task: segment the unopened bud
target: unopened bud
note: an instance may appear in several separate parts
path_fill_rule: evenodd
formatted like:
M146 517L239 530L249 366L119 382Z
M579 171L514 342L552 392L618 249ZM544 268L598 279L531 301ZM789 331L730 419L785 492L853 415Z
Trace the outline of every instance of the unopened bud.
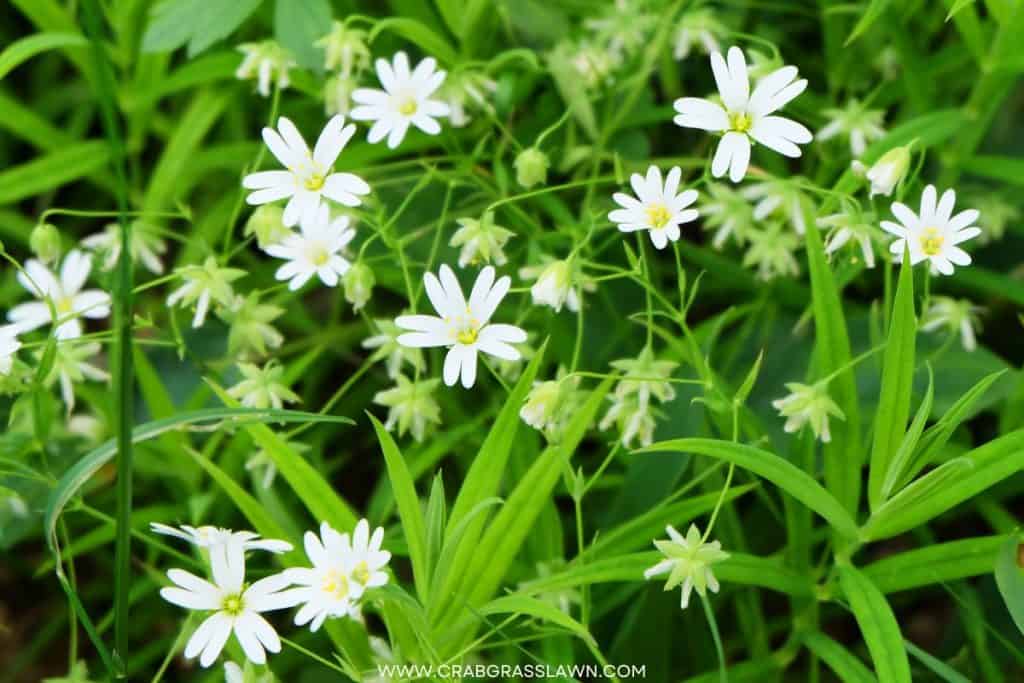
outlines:
M39 260L45 263L53 263L59 259L61 248L61 239L60 234L56 227L48 223L42 223L35 226L30 235L29 241L30 247Z
M355 311L360 310L369 299L376 282L374 274L371 268L363 262L357 262L351 266L342 279L346 301L351 303Z
M546 182L548 169L550 162L546 154L537 148L533 147L522 151L516 158L514 163L517 173L517 182L523 187L527 189Z

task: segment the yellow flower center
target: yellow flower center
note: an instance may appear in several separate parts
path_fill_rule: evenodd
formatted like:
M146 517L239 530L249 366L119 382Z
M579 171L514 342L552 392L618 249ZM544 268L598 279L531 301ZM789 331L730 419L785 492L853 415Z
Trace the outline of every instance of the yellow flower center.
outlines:
M308 257L311 263L318 267L324 265L328 262L330 255L325 247L319 244L315 244L310 247L308 251Z
M241 594L234 594L225 597L222 602L221 610L232 616L236 616L242 613L244 609L244 602Z
M340 572L336 569L332 569L327 572L324 578L321 585L322 590L336 598L341 599L347 596L349 592L349 582L345 575Z
M58 314L64 315L73 312L73 301L71 297L62 297L53 302Z
M366 585L370 578L370 572L366 562L362 561L357 565L352 574L354 579L361 584Z
M305 179L304 184L306 189L312 191L318 191L324 186L325 180L325 176L314 172Z
M469 345L475 343L478 337L478 331L475 327L470 327L458 332L456 336L458 342L462 344Z
M671 218L671 215L666 207L662 204L656 204L645 209L649 224L652 228L659 229L664 228Z
M398 108L399 113L405 116L411 116L415 114L418 106L416 101L413 97L409 97L401 101Z
M729 121L731 130L742 133L746 133L752 126L753 122L751 116L743 112L730 112L729 117Z
M933 227L928 227L923 230L920 239L921 248L926 255L931 256L935 256L941 253L942 247L944 243L945 239L938 229Z

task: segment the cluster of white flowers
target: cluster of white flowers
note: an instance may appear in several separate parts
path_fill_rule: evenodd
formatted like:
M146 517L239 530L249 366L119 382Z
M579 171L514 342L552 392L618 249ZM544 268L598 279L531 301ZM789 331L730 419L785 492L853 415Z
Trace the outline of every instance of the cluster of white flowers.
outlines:
M669 380L678 363L656 359L650 346L646 346L635 359L622 359L611 362L612 367L621 372L622 376L609 399L612 405L599 423L599 428L604 431L613 425L617 426L622 444L628 448L636 437L644 447L652 443L658 412L654 404L655 400L661 404L670 401L676 397L675 389Z
M292 566L251 583L246 582L246 552L259 550L280 554L292 551L292 545L285 541L261 538L253 532L238 532L209 526L177 528L157 523L151 525L154 532L185 540L199 547L209 571L208 579L177 568L168 570L167 577L173 585L162 588L159 594L167 601L184 608L209 614L191 634L183 654L189 659L198 657L201 666L208 667L217 659L233 633L248 661L259 665L266 664L266 653L281 652L281 639L263 613L301 606L294 618L294 624L316 631L329 618L360 618L360 608L369 590L385 585L389 579L386 569L392 555L382 548L384 529L376 528L371 535L369 523L364 519L358 522L351 534L338 532L325 522L321 524L319 536L309 530L304 537L304 545L311 567ZM242 674L237 665L226 667L227 676Z

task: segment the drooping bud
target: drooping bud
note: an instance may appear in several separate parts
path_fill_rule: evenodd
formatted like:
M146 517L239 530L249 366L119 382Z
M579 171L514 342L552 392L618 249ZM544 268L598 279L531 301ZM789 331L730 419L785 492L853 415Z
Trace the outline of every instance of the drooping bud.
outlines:
M352 265L342 278L346 300L352 305L355 311L360 310L369 300L376 282L374 273L370 267L361 260Z
M854 162L853 167L855 172L862 173L871 184L870 197L880 194L890 196L898 183L904 179L909 168L910 160L909 146L900 146L888 151L869 168L865 168L860 162Z
M30 234L29 243L32 251L40 261L47 264L54 263L59 259L61 250L61 236L56 227L49 223L40 223L34 227Z
M527 189L546 182L547 178L547 171L551 163L546 154L536 147L532 147L521 152L516 158L514 163L517 173L517 182L523 187Z
M245 226L244 235L255 235L259 247L263 249L279 243L292 232L283 225L283 208L274 205L266 204L257 208L250 217Z

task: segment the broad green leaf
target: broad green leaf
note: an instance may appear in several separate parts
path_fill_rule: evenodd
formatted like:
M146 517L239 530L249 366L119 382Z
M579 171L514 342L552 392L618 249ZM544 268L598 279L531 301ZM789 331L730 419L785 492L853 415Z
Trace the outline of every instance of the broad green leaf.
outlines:
M367 38L371 43L382 31L390 31L419 46L425 54L436 58L442 65L451 66L456 64L458 60L456 51L447 40L419 21L414 19L403 17L390 17L378 21Z
M806 632L802 637L803 643L835 673L843 683L876 683L877 680L862 662L839 643L828 636L818 631Z
M874 513L863 529L864 539L875 540L892 536L917 526L969 499L993 485L1024 470L1024 428L997 438L969 452L957 460L967 462L957 476L931 487L925 492L922 483L933 472L912 484L885 505L885 509Z
M862 568L863 573L884 593L896 592L990 573L995 564L997 552L1004 539L1004 536L985 536L936 544L888 556Z
M826 520L838 533L850 539L856 539L859 533L854 520L842 505L812 477L786 460L772 453L747 445L722 440L699 438L685 438L660 442L638 450L637 453L676 452L704 455L735 464L756 474L771 482L805 505Z
M963 130L966 120L964 113L959 109L943 109L925 114L892 128L883 138L870 145L863 156L864 163L870 165L890 149L914 142L914 152L943 143Z
M890 0L870 0L870 4L867 7L856 25L845 42L846 46L850 45L853 41L861 35L880 18L890 3Z
M909 663L897 621L886 599L868 577L852 566L846 565L838 568L840 584L851 607L871 656L879 680L888 683L910 683L911 679Z
M9 72L24 62L36 55L46 51L62 47L76 47L88 45L87 40L79 34L69 33L39 33L18 40L8 45L0 54L0 81L4 78Z
M945 20L948 21L952 18L959 12L976 1L974 0L954 0Z
M878 529L886 529L885 523L891 524L900 522L906 511L926 501L936 492L967 475L973 467L973 463L967 458L959 457L946 462L909 484L893 497L881 504L873 514L869 522L874 534L881 533Z
M807 229L805 235L815 326L815 350L821 366L821 375L827 376L850 364L851 349L840 291L835 282L832 269L827 260L820 235L811 212L805 212ZM827 488L851 514L856 512L860 494L861 468L863 459L860 434L860 412L854 372L851 368L840 373L832 382L832 390L837 404L845 416L843 421L833 421L833 439L824 446L824 469Z
M124 96L124 106L129 112L152 104L169 95L200 86L209 85L218 81L231 80L235 78L235 72L240 62L240 55L234 51L219 51L198 58L182 65L156 82L147 82L142 90L128 90Z
M404 535L411 559L415 584L420 600L425 603L430 579L427 552L427 539L426 528L415 487L401 452L391 436L375 417L368 414L381 446L398 509Z
M319 71L324 67L324 50L314 44L332 30L332 10L328 0L305 0L298 2L291 0L275 0L274 31L276 40L290 52L300 66Z
M1018 533L1013 533L1004 539L999 550L998 556L995 566L995 578L1001 596L1011 616L1019 631L1024 635L1024 567L1022 561L1024 557L1024 547Z
M584 626L554 605L532 597L521 595L508 595L491 601L479 609L479 613L484 616L500 614L521 614L560 626L571 632L590 645L596 648L596 642L593 637Z
M1009 157L990 155L988 156L975 156L964 161L962 165L964 170L975 175L1001 181L1014 185L1024 185L1024 159Z
M0 205L8 204L58 188L73 181L100 170L110 161L109 147L105 141L96 140L70 144L45 156L0 172Z
M218 41L230 35L256 10L263 0L165 0L154 7L150 21L142 41L142 52L159 52L170 51L188 43L188 57L194 57Z
M874 438L871 450L868 493L871 509L876 510L884 500L882 489L887 474L903 438L909 416L915 358L916 323L913 294L913 268L909 258L904 258L897 287L890 326L884 354L879 402L874 422Z
M904 436L886 474L881 493L883 502L900 490L899 483L909 479L907 475L910 470L916 449L923 433L925 424L931 413L934 396L934 386L933 375L929 366L929 381L924 399L919 406L913 421Z

